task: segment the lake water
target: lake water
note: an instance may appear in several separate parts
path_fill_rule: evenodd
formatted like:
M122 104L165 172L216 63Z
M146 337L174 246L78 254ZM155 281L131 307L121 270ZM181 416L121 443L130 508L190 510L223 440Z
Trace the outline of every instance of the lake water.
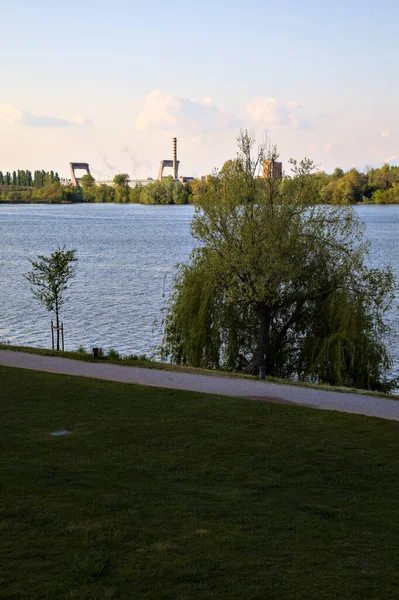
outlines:
M51 346L49 323L51 316L33 299L28 283L22 275L30 270L29 259L41 254L49 255L58 245L77 249L78 265L77 275L70 290L70 299L63 309L62 316L65 326L65 349L75 349L81 345L86 347L101 346L105 349L115 348L122 354L148 352L161 341L161 333L154 323L164 302L163 291L168 292L176 264L187 260L195 244L190 235L190 224L194 211L192 206L154 206L99 204L79 204L75 205L0 205L0 341L8 340L14 345ZM372 266L385 266L391 263L399 283L399 206L377 206L367 205L354 208L366 225L366 235L372 241L371 260ZM390 343L395 360L393 375L399 375L399 340L394 338ZM388 319L399 334L399 315L396 303Z

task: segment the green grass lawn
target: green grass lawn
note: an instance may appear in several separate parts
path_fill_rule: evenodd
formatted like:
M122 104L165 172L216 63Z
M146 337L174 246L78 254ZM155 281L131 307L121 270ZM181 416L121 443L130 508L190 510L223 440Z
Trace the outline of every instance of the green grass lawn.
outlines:
M319 600L324 599L392 600L399 597L399 423L297 407L64 376L0 367L0 486L0 600L117 599ZM63 428L72 434L55 438L48 434Z

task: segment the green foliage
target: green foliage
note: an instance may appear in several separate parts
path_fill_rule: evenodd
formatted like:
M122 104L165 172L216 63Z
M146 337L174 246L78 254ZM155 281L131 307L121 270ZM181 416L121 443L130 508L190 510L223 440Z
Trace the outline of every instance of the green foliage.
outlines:
M16 173L14 171L12 178L9 172L4 175L0 170L0 185L9 185L13 184L14 186L25 187L32 187L32 175L30 171L18 170ZM16 177L14 179L14 172Z
M392 187L394 183L399 183L399 166L392 166L385 164L379 169L373 169L369 170L368 175L368 181L369 185L373 186L380 189L386 190Z
M63 190L59 183L53 182L55 183L46 183L40 191L40 197L49 201L61 201L63 198Z
M144 353L140 353L142 354L129 354L123 357L123 360L130 361L145 361L149 360L146 354Z
M109 349L107 353L107 356L108 358L117 360L121 358L121 356L119 352L114 349Z
M35 171L33 177L30 170L19 170L17 171L13 171L12 175L8 172L4 174L0 170L0 186L8 186L12 185L15 187L42 187L46 184L58 183L60 180L58 173L54 173L53 171L47 172L43 170L41 171Z
M331 177L331 178L335 180L338 179L342 178L344 176L344 172L342 168L337 167L334 171Z
M138 184L133 188L129 188L129 179L127 174L120 174L114 177L114 187L103 184L96 186L94 177L87 174L80 179L80 187L76 188L71 185L61 185L57 174L53 176L42 171L36 171L30 187L22 187L11 185L12 177L8 172L4 176L0 171L0 199L16 202L74 202L78 201L103 203L105 202L155 204L189 204L192 200L192 190L191 185L173 181L171 177L165 178L161 181L157 180L146 185ZM29 181L21 175L20 181Z
M334 173L330 176L324 173L322 178L318 177L319 181L319 193L320 195L319 202L325 204L354 204L362 201L367 187L367 176L354 169L345 173L340 169L335 169Z
M130 191L128 187L117 187L116 189L115 187L114 201L117 203L128 203L130 200Z
M161 180L156 180L142 187L140 197L140 202L143 204L188 204L191 200L191 188L189 184L183 184L178 181L173 180L172 175L164 178Z
M113 202L114 200L115 191L113 187L111 186L107 186L105 183L95 187L95 202L102 203L109 202Z
M30 260L32 267L32 271L28 273L25 277L31 285L31 289L34 296L40 303L44 305L49 312L54 312L56 319L56 326L59 327L59 311L67 299L65 295L70 280L74 277L76 270L75 264L77 260L75 256L76 250L67 250L64 248L59 248L49 256L39 255L37 260ZM59 332L57 329L57 350L59 350Z
M394 182L390 188L384 190L382 189L378 189L373 192L372 197L373 202L377 204L399 204L399 183Z
M150 204L185 204L196 203L200 195L205 191L212 180L212 176L208 175L205 180L197 179L185 184L174 181L171 176L165 177L160 181L156 180L144 185L138 184L133 188L129 188L129 174L119 174L114 177L114 186L103 185L96 187L94 178L87 174L80 179L81 190L65 190L68 186L61 186L58 174L52 171L36 170L33 175L30 170L19 170L12 172L0 172L0 199L5 200L27 202L46 201L57 202L70 201L135 203ZM365 174L353 168L347 172L337 167L331 175L322 171L309 173L318 194L318 203L327 204L353 204L365 201L377 203L394 204L399 203L398 184L399 186L399 167L386 164L379 168L367 169ZM224 168L226 172L234 161L226 161ZM374 194L380 190L385 192Z
M384 165L379 169L369 169L366 173L362 173L355 169L352 169L346 173L341 169L337 168L332 175L322 172L316 173L312 175L317 183L319 194L319 202L325 204L353 204L365 201L371 201L377 203L388 203L392 204L399 203L399 195L395 186L399 184L399 167ZM384 194L380 193L375 194L375 192L384 192Z
M192 203L192 195L191 186L189 183L183 184L176 182L177 184L175 188L173 196L174 204L180 205Z
M87 173L85 175L80 178L80 184L82 188L91 188L95 186L95 179L91 174Z
M127 186L129 181L129 175L125 173L121 173L114 176L113 182L116 187L121 186Z
M33 179L33 183L34 187L40 188L45 186L46 184L50 184L59 183L59 179L58 174L54 174L54 171L46 172L43 170L41 171L35 171Z
M129 175L125 173L115 175L114 180L113 180L115 188L115 193L114 198L116 203L126 203L130 201Z
M375 204L378 204L385 203L385 199L387 198L387 192L381 189L378 189L374 191L372 195L372 199Z
M140 203L141 201L141 195L143 187L139 182L135 187L130 189L130 202L135 203Z
M30 170L19 170L12 175L8 172L4 174L0 171L0 196L1 200L16 202L60 202L81 200L80 190L67 185L61 185L60 179L58 173L41 171L35 171L33 178Z
M83 201L88 202L92 202L96 201L97 194L96 193L95 178L90 174L88 173L81 177L79 182L82 189L83 197Z
M198 197L191 231L201 246L193 252L190 264L180 269L165 320L164 358L170 358L178 364L254 372L263 364L271 376L386 391L393 385L386 381L384 374L391 364L384 343L388 330L383 318L392 301L394 281L390 270L374 271L365 266L368 247L363 238L363 230L350 207L340 206L324 208L318 206L318 181L312 174L313 164L306 159L300 163L292 161L293 176L282 179L257 179L256 173L265 156L264 148L253 158L251 154L253 140L245 131L239 139L240 153L236 160L228 162L207 184ZM274 160L277 154L272 150L269 156Z

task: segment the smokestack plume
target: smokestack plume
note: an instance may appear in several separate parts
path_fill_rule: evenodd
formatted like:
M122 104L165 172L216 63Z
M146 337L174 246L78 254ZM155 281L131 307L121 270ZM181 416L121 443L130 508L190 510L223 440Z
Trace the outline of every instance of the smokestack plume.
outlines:
M178 180L178 170L177 151L177 138L174 137L173 140L173 170L174 176L173 174L174 180Z

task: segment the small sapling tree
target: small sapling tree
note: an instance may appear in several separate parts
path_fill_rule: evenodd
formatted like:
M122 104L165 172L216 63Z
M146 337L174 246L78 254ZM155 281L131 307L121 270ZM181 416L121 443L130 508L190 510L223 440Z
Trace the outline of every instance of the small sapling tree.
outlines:
M64 248L59 248L49 256L39 255L36 260L30 260L33 269L25 276L31 285L32 293L46 308L50 312L54 312L56 321L56 329L57 333L56 340L58 352L60 348L60 326L59 315L60 309L68 298L64 296L69 283L75 274L77 258L75 256L76 250L67 250Z

